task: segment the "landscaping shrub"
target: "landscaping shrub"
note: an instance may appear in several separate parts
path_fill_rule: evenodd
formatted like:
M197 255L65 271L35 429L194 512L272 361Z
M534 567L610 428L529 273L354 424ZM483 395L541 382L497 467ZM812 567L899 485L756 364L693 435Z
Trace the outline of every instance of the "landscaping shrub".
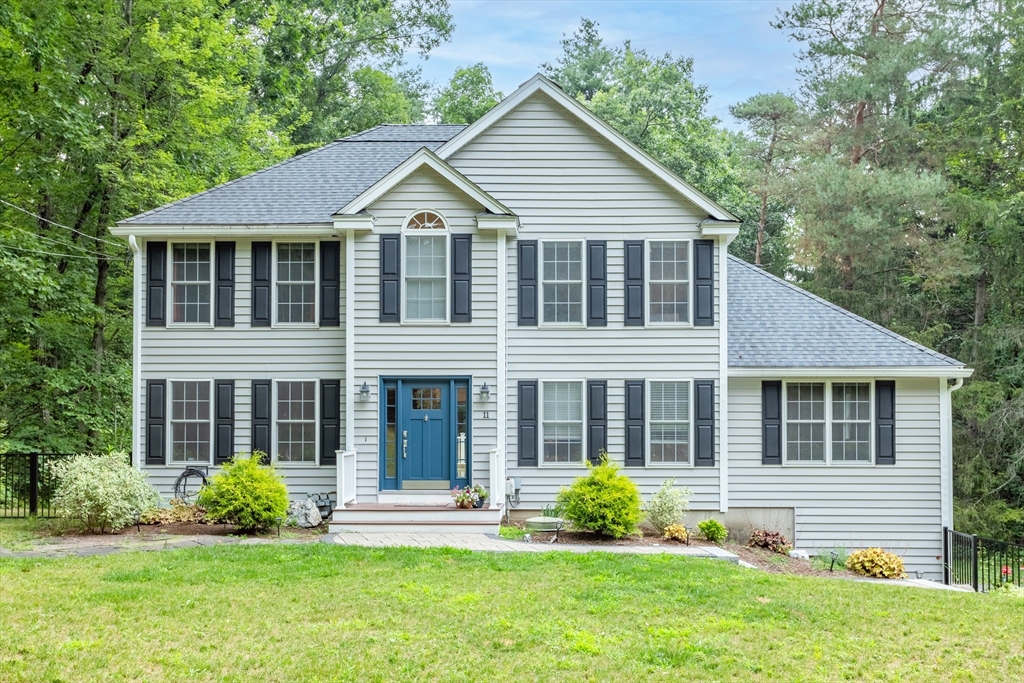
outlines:
M763 529L757 529L752 532L749 540L747 544L750 547L760 548L781 554L787 554L793 547L782 533Z
M600 464L595 466L588 463L589 475L577 478L570 487L563 487L556 498L560 514L571 522L575 529L592 531L603 535L620 538L634 532L642 516L641 501L638 488L628 477L619 473L618 467L608 461L606 454Z
M681 524L672 524L665 527L663 531L664 537L669 540L674 540L688 544L689 533L686 527Z
M727 538L728 532L727 528L720 522L714 519L708 519L698 523L698 528L705 539L715 544L719 544Z
M200 505L191 505L180 499L175 498L170 501L170 507L150 509L142 514L140 520L142 524L201 523L205 521L205 511Z
M134 523L136 513L144 513L159 504L159 495L148 483L146 474L129 464L128 455L122 451L103 455L81 455L53 464L53 471L58 482L53 499L53 505L58 516L72 521L90 533L102 533L123 528Z
M669 479L664 481L660 489L654 494L646 508L648 520L659 533L664 533L667 527L681 523L683 516L688 509L688 497L693 494L689 488L675 488L675 479Z
M848 569L866 576L877 578L899 579L906 578L903 561L901 557L878 548L869 548L855 551L849 555L846 564Z
M824 549L820 550L814 555L810 559L812 567L819 570L828 570L836 567L845 568L849 556L849 552L845 546L837 544L830 549ZM836 554L836 558L834 564L830 555L833 550Z
M276 523L277 518L285 516L288 506L288 496L286 487L272 466L259 465L260 454L254 452L251 458L237 457L224 465L221 472L214 475L207 486L201 489L197 497L197 503L206 510L208 518L234 524L244 531L256 531L265 530Z

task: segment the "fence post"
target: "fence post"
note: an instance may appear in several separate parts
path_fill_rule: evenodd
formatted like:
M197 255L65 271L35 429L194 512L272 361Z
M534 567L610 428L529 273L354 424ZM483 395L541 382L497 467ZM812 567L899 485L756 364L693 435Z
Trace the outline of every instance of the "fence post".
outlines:
M29 501L30 515L35 516L38 514L39 467L39 453L31 453L30 458L29 485Z
M949 540L950 536L948 527L943 526L943 581L944 585L950 585L950 564L951 560L950 553L950 545Z
M978 592L979 584L979 579L978 575L979 571L978 554L978 536L973 534L972 533L971 540L972 572L972 586L975 592Z

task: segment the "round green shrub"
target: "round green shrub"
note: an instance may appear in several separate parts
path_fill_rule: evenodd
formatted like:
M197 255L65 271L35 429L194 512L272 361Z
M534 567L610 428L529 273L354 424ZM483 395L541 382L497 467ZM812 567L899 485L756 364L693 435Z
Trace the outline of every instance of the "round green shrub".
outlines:
M575 529L591 531L615 538L620 538L634 532L642 516L640 495L637 486L626 476L618 473L618 468L604 457L598 466L588 465L590 471L588 476L577 478L570 487L563 487L556 498L560 514L571 522Z
M704 538L712 543L719 544L727 538L728 534L727 528L720 522L714 519L708 519L698 523L698 528Z
M122 451L102 455L80 455L56 463L52 466L57 482L53 502L57 516L74 521L87 532L102 533L127 527L134 523L136 513L145 513L160 503L160 497L147 480L147 474L131 465L127 454Z
M209 518L234 524L242 531L263 531L275 524L278 517L284 517L288 507L288 494L285 485L272 466L260 466L257 454L250 458L237 457L224 465L221 472L214 475L207 486L200 490L196 503L205 509Z

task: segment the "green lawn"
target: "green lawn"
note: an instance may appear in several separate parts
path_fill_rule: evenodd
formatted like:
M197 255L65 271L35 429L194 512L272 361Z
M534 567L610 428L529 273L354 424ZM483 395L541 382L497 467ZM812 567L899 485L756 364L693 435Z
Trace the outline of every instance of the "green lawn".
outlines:
M315 545L240 546L56 560L0 560L0 681L383 681L682 680L705 681L1024 681L1024 601L1012 598L764 574L717 561L671 557L551 554L497 555L444 550L370 549Z

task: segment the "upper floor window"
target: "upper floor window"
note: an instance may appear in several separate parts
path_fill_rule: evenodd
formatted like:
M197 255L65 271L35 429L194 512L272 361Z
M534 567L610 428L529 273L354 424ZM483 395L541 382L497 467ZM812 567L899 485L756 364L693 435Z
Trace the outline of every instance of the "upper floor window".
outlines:
M579 241L543 241L541 250L542 322L549 324L583 324L583 244Z
M316 323L316 243L277 243L276 293L277 297L277 323Z
M649 308L648 323L689 323L690 275L689 241L651 241L649 248Z
M430 211L418 211L409 218L405 227L405 321L437 321L442 322L447 320L448 258L448 232L444 219L437 213Z
M171 391L171 461L175 463L209 463L211 452L211 395L209 381L171 381L170 385Z
M785 418L786 422L785 443L786 461L790 463L817 462L871 462L872 403L870 382L791 382L786 384Z
M173 308L172 322L179 323L209 324L211 319L211 246L207 243L185 243L172 245L172 275Z

